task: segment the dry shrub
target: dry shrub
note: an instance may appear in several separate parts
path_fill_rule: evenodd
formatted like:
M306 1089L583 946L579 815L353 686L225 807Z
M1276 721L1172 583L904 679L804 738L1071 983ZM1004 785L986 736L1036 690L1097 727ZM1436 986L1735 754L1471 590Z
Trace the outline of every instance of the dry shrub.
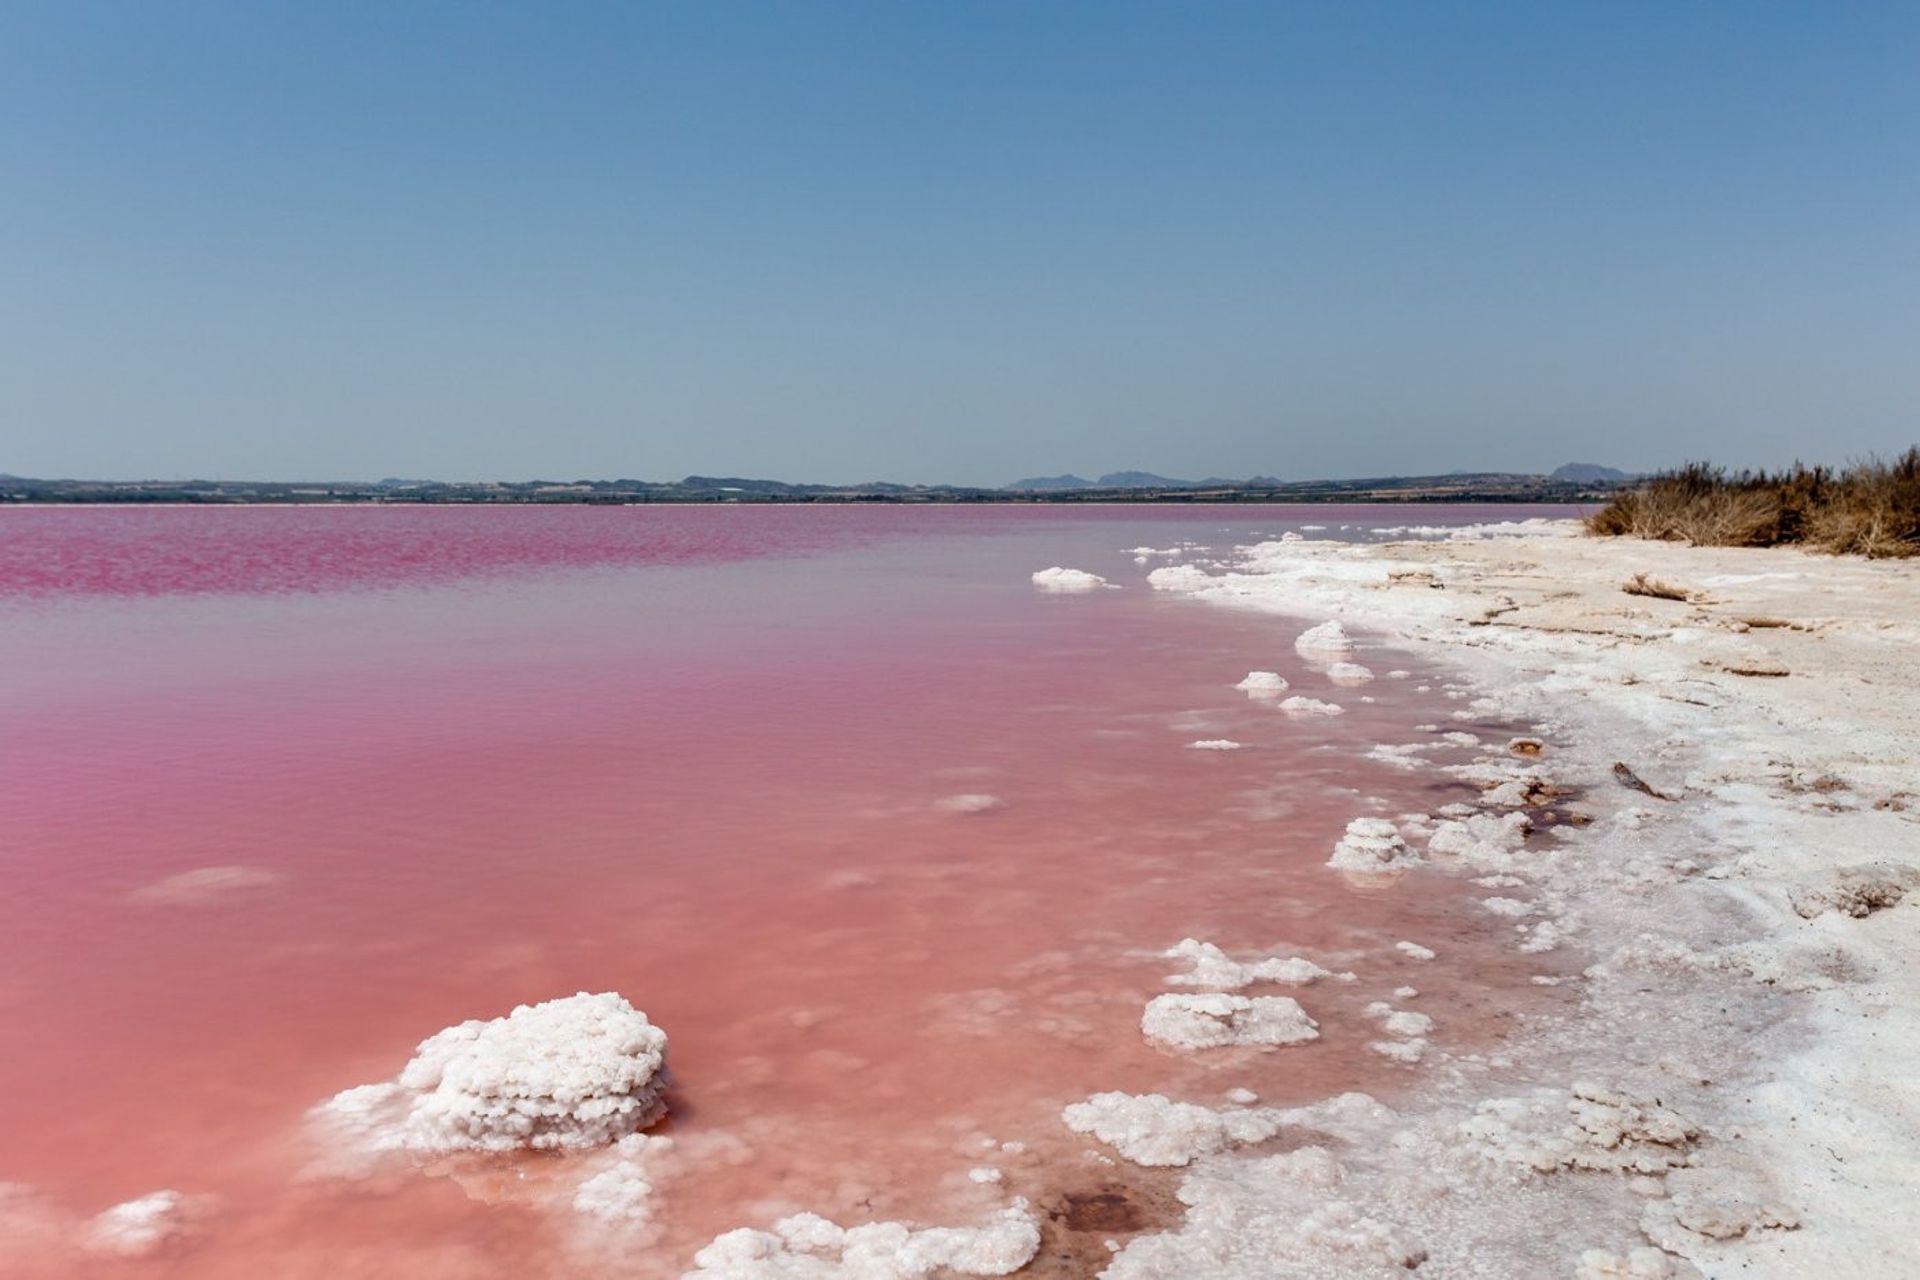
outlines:
M1688 542L1695 545L1756 546L1803 544L1834 552L1880 557L1920 555L1920 448L1912 448L1892 463L1871 459L1837 473L1828 468L1796 466L1784 472L1731 472L1699 462L1653 477L1634 489L1624 490L1586 522L1591 533Z

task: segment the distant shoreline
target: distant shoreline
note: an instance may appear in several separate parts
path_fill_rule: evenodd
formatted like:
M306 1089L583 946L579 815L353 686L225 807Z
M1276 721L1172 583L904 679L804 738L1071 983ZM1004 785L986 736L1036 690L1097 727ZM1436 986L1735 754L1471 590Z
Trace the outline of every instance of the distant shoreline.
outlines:
M885 485L797 485L774 481L656 483L629 481L439 484L99 481L0 478L0 506L595 506L684 505L1310 505L1478 503L1504 505L1605 503L1620 488L1616 483L1576 484L1535 475L1482 473L1441 477L1398 477L1210 487L1027 490Z

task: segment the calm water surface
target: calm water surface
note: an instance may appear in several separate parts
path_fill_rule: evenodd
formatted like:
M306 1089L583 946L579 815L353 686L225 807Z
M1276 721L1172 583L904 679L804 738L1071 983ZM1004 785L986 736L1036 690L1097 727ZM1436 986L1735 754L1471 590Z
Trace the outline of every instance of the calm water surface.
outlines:
M1209 1101L1240 1085L1280 1103L1359 1086L1390 1095L1416 1077L1368 1052L1364 1004L1416 979L1450 1049L1498 1038L1497 1008L1545 996L1465 912L1444 878L1367 895L1320 866L1350 817L1437 807L1461 788L1362 760L1369 744L1412 741L1459 706L1402 655L1362 653L1367 665L1416 675L1340 691L1292 653L1293 625L1150 592L1126 547L1198 544L1197 561L1302 524L1440 523L1490 517L1470 508L15 509L0 514L0 1180L31 1189L0 1198L0 1273L277 1278L675 1276L716 1232L808 1208L842 1220L974 1221L1018 1193L1045 1201L1093 1175L1058 1108L1105 1088ZM510 1158L352 1181L317 1177L304 1111L343 1087L389 1078L432 1031L580 989L621 991L670 1033L682 1167L658 1190L653 1230L609 1243L564 1208L565 1161ZM1324 1039L1279 1053L1167 1054L1142 1042L1137 1019L1172 967L1152 954L1190 934L1239 950L1286 948L1359 969L1362 982L1299 992ZM207 1198L203 1230L185 1246L139 1261L92 1260L73 1246L86 1214L163 1187ZM1230 687L1256 667L1348 708L1334 720L1293 721ZM1094 570L1124 588L1068 597L1035 592L1027 575L1052 563ZM1402 936L1476 961L1421 969L1388 958ZM941 804L961 793L996 796L999 808L965 815ZM1005 1169L1002 1186L966 1179L983 1162ZM1191 751L1192 740L1226 737L1246 750Z

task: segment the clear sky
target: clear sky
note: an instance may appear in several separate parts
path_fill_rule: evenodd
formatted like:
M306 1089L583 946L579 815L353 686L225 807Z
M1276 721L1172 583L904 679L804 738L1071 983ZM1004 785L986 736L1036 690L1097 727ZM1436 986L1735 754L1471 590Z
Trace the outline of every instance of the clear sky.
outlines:
M687 473L985 483L1066 470L1306 477L1550 466L1575 458L1640 469L1703 456L1729 462L1835 461L1920 440L1920 4L1706 2L1324 3L851 3L192 3L8 0L0 6L0 471L39 475L265 478L674 478Z

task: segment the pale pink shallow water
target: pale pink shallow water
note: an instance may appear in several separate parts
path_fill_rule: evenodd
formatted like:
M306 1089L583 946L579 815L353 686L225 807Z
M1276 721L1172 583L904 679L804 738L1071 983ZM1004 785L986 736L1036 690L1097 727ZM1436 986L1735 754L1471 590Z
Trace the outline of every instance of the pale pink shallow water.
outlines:
M1411 981L1452 1048L1492 1041L1522 1002L1548 1000L1439 875L1361 894L1321 866L1344 825L1377 796L1394 812L1435 807L1463 790L1360 759L1372 742L1407 742L1458 705L1399 680L1339 691L1292 654L1294 626L1151 593L1124 547L1192 540L1220 549L1305 523L1442 523L1490 513L1444 508L876 508L0 510L0 1180L33 1188L51 1223L42 1242L15 1218L0 1263L9 1274L252 1277L673 1275L716 1232L808 1208L845 1220L973 1221L1017 1191L1043 1199L1086 1173L1059 1106L1112 1087L1212 1101L1238 1085L1279 1103L1362 1086L1391 1096L1418 1078L1370 1053L1360 1007ZM340 1088L393 1075L418 1040L448 1024L580 990L620 990L669 1031L676 1086L670 1123L690 1158L659 1196L655 1239L607 1246L541 1197L567 1173L557 1160L501 1160L355 1183L311 1179L302 1113ZM1272 1054L1164 1054L1138 1036L1139 1011L1175 967L1148 954L1191 934L1236 949L1288 948L1361 970L1362 982L1300 992L1324 1039ZM73 1218L165 1186L215 1201L192 1247L138 1262L91 1262L72 1251ZM1273 669L1349 710L1333 721L1293 721L1229 688L1251 668ZM139 891L183 870L253 867L265 882L198 901L149 901ZM1054 562L1103 572L1126 589L1068 597L1034 592L1026 575ZM1403 936L1472 962L1417 966L1391 956ZM937 803L959 792L997 795L1003 808L958 816ZM982 1136L1031 1144L1026 1157L986 1159ZM966 1182L981 1162L1007 1168L1004 1187ZM1237 753L1185 749L1215 736L1246 742Z

